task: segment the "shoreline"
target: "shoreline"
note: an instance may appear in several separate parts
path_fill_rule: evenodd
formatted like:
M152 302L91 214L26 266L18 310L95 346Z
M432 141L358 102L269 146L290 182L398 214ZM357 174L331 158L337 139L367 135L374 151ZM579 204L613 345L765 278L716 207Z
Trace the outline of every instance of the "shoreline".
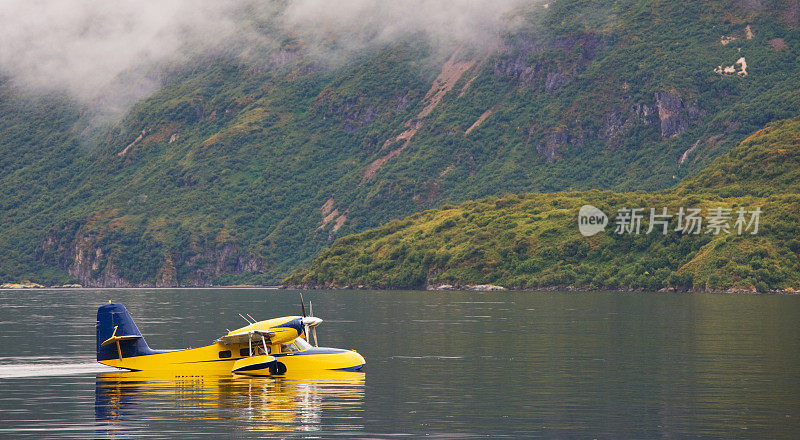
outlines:
M742 289L714 289L692 290L663 289L657 290L631 289L597 289L581 288L573 286L554 286L531 289L516 289L490 285L448 285L426 286L422 288L359 286L318 286L302 285L238 286L210 286L146 287L76 287L54 286L19 287L0 287L0 292L10 291L54 291L63 290L86 291L109 290L210 290L214 289L227 290L293 290L316 291L366 291L373 290L396 291L459 292L575 292L587 293L591 292L604 293L660 293L721 294L774 295L800 295L800 291L791 289L762 292Z
M53 286L43 286L39 287L0 287L0 291L23 291L46 290L79 290L83 291L96 290L206 290L215 289L238 290L281 290L282 286L200 286L194 287L188 286L166 287L144 287L140 286L132 287L75 287Z
M625 293L693 293L726 294L773 295L800 295L800 290L792 289L765 291L767 292L743 289L690 289L684 290L665 288L657 290L633 289L596 289L571 286L552 286L528 289L508 288L490 285L429 285L422 288L415 288L381 287L360 285L354 286L325 286L303 285L284 285L280 289L305 290L311 291L318 290L327 290L331 291L346 290L390 290L427 291L433 292L450 291L477 292L498 292L502 291L513 292L552 292L556 291L565 292L602 292Z

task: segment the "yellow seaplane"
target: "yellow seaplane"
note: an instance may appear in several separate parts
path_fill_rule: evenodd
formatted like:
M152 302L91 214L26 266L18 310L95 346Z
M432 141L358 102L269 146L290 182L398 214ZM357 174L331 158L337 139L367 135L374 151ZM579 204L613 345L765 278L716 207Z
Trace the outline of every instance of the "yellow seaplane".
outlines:
M304 303L301 298L303 316L291 316L260 321L241 315L249 325L229 332L206 346L179 350L155 350L150 348L124 305L110 302L98 308L96 328L97 346L97 361L102 364L126 370L149 372L167 372L179 375L215 375L234 374L255 376L278 375L300 373L305 375L328 371L361 371L365 363L364 358L356 351L317 346L316 327L323 322L321 318L306 315ZM306 340L309 333L314 336L314 347Z

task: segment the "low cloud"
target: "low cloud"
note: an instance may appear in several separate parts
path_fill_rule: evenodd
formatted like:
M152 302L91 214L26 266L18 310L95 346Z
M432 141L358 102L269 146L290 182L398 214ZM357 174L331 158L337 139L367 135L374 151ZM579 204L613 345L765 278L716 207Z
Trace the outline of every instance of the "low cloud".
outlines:
M18 85L40 91L65 91L82 102L99 102L118 111L156 89L161 81L153 74L154 66L183 61L193 55L246 44L270 46L277 37L289 35L299 37L312 56L345 56L377 44L385 44L412 34L425 35L437 46L462 45L477 47L493 44L508 13L532 0L452 0L445 2L438 0L228 0L3 0L0 5L0 71Z
M372 45L392 42L411 34L422 34L438 46L465 45L475 47L482 47L494 44L507 15L520 6L535 2L528 0L496 0L492 1L468 0L404 0L386 1L364 0L330 1L326 0L298 0L290 3L284 15L284 23L288 30L300 33L315 42L333 41L340 47L355 50Z
M134 0L3 0L0 4L0 69L20 84L39 89L63 89L80 98L95 98L98 91L124 74L158 62L180 59L190 45L208 46L214 42L213 35L229 35L236 25L228 14L230 10L211 0L178 0L160 1Z

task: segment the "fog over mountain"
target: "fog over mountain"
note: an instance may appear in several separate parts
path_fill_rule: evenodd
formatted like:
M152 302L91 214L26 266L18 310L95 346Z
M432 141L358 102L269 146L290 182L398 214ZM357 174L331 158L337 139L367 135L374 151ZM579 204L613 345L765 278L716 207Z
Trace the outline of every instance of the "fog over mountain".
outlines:
M399 0L385 1L363 0L330 1L322 0L238 0L222 2L214 0L72 0L4 0L0 6L0 71L17 84L36 91L65 91L81 102L97 101L102 95L102 102L123 111L128 104L154 91L160 83L153 73L153 66L183 60L193 54L234 48L269 47L279 38L286 36L300 37L311 56L338 61L373 44L383 44L411 34L425 34L435 45L458 44L485 46L495 41L505 16L520 5L532 2L523 0L455 0L447 2L436 0Z

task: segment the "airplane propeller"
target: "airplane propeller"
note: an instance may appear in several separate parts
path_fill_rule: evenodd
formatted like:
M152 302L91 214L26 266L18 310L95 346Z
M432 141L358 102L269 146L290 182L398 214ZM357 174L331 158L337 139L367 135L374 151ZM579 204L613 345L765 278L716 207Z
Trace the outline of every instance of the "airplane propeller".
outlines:
M311 317L315 319L319 319L319 322L311 327L312 329L314 341L314 347L318 347L317 333L316 328L322 321L320 318L314 318L313 315L313 305L310 300L309 305L309 310Z
M317 337L316 328L323 320L319 318L313 316L313 304L309 302L310 315L306 315L306 312L303 298L302 293L300 293L301 307L303 315L302 322L303 323L305 336L310 339L310 337L313 333L314 345L316 347L318 347L318 341ZM308 331L311 330L311 333Z

